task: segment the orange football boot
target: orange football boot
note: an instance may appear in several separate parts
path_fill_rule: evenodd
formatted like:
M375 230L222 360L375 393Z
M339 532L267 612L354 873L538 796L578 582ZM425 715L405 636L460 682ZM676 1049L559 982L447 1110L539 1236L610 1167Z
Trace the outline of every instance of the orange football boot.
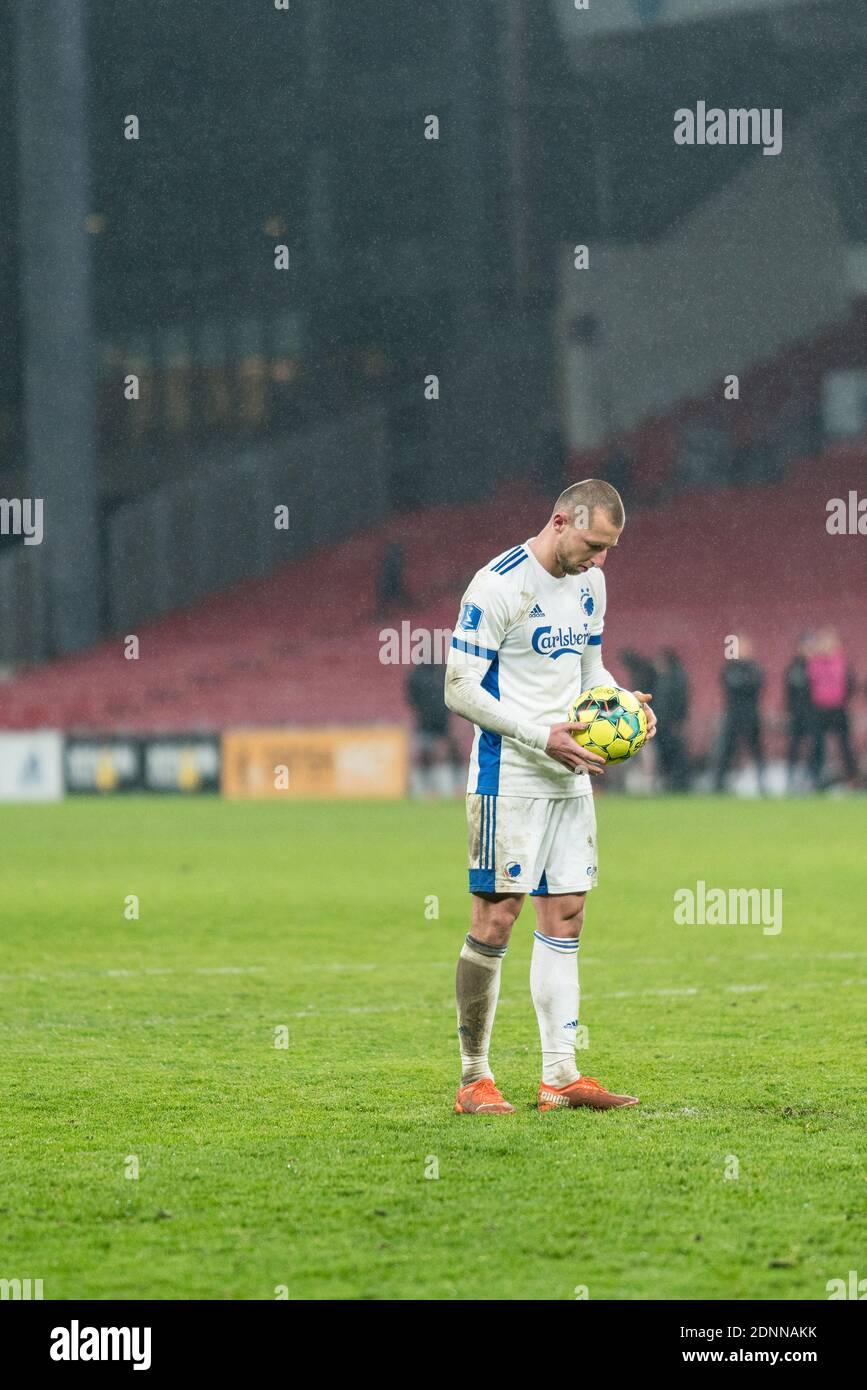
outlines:
M490 1076L458 1088L454 1109L455 1113L479 1113L498 1114L515 1113L515 1107L506 1101Z
M596 1079L581 1075L578 1080L565 1087L560 1088L540 1082L538 1096L538 1111L546 1111L558 1108L576 1108L584 1106L602 1110L622 1106L633 1106L639 1104L638 1098L632 1096L615 1094L605 1089Z

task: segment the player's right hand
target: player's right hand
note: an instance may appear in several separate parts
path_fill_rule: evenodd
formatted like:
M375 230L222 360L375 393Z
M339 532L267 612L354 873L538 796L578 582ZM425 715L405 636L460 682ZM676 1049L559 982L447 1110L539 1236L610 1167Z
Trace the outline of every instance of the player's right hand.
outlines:
M605 760L602 756L583 747L572 738L572 733L588 728L590 721L584 722L566 722L551 726L545 752L551 757L574 771L589 773L596 776L603 775Z

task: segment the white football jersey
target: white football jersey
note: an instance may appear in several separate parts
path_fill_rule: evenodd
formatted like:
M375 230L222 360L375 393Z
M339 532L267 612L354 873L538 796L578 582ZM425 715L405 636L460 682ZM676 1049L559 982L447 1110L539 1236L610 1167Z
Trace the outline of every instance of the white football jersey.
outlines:
M579 575L555 578L543 568L525 542L503 553L475 575L465 592L451 644L449 664L483 674L482 687L502 704L503 713L517 721L548 725L566 721L570 704L587 685L582 679L582 658L589 647L599 658L607 593L603 572L596 565ZM591 779L587 773L576 773L539 751L506 737L476 728L469 767L468 792L533 797L570 797L592 794ZM601 661L592 663L598 683Z

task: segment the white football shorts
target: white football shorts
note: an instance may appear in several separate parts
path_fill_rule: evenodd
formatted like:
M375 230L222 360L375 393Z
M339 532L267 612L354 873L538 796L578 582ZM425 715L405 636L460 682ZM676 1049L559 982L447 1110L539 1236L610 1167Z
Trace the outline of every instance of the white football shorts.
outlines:
M466 798L468 827L469 891L545 895L584 892L595 887L597 880L596 822L593 795L557 798L510 797L497 794L469 793Z

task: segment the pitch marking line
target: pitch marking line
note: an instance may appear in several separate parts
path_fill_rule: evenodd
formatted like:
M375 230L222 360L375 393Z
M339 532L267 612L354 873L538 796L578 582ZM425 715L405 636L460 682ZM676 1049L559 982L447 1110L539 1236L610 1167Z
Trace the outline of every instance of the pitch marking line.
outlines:
M34 972L29 971L13 972L0 972L0 980L21 980L44 981L55 979L128 978L188 974L209 976L213 975L230 976L267 972L268 966L248 966L244 967L222 966L220 967L159 967L136 969L124 969Z
M590 1000L669 996L692 997L700 994L762 992L772 988L767 984L734 984L725 986L720 990L703 989L698 987L689 987L678 989L651 989L639 991L620 991L601 993L581 993L582 1002ZM409 1012L413 1010L440 1010L445 1006L438 1004L414 1004L374 1005L339 1007L339 1013L349 1015L361 1015ZM794 989L823 988L840 988L867 984L866 977L835 981L815 982L805 981L785 986L787 994ZM304 1009L290 1012L288 1016L297 1018L314 1017L326 1013L333 1016L335 1010L309 1006ZM501 997L497 1006L525 1005L527 1001L523 998Z

